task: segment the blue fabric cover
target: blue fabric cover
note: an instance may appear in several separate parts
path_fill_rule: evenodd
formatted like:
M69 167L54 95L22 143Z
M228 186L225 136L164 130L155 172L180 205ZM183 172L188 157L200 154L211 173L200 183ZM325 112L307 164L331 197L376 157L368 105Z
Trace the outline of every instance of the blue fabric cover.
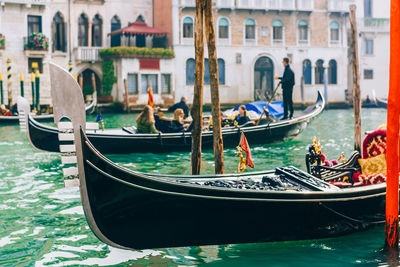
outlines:
M274 101L269 104L268 109L269 115L275 118L277 118L283 116L284 112L283 107L283 101ZM249 111L253 111L260 115L263 113L263 110L267 103L268 102L262 101L251 102L253 103L242 104L245 105L247 110ZM241 105L237 105L233 110L233 111L237 111Z

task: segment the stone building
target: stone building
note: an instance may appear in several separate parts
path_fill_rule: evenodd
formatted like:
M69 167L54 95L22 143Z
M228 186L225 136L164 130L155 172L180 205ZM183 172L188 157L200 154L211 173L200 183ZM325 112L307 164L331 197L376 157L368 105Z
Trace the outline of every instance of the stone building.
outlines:
M92 73L96 78L96 86L101 92L102 62L98 52L101 48L109 47L113 41L118 45L118 39L110 38L107 34L114 30L121 28L138 19L152 24L153 18L152 0L132 1L127 0L0 0L0 33L5 38L5 43L0 52L0 70L5 78L7 57L11 59L12 63L13 99L19 94L19 86L20 72L25 75L25 95L30 101L31 97L30 88L30 73L32 69L32 62L37 62L41 73L41 89L40 104L51 104L49 85L49 79L48 62L53 62L68 69L70 60L73 64L72 73L83 77L83 86L91 85ZM29 38L32 33L42 33L48 40L48 47L39 46ZM116 94L115 88L112 93Z
M41 104L51 104L49 84L48 62L54 62L68 69L70 60L73 64L72 72L82 77L84 90L92 85L91 78L94 74L98 91L102 93L104 58L112 59L116 78L112 93L114 100L124 101L127 88L129 105L142 105L147 103L147 87L152 84L156 103L168 105L186 95L191 103L193 94L194 72L194 22L195 0L0 0L0 70L6 78L7 57L12 61L12 81L13 99L19 94L20 72L25 76L25 94L30 101L30 74L33 62L37 62L41 74ZM269 98L277 82L272 78L283 74L282 58L288 56L297 81L294 90L294 101L298 103L314 102L318 90L324 91L324 77L327 77L328 85L327 95L329 102L346 102L346 89L351 89L351 69L349 65L349 14L348 10L349 4L357 3L358 8L360 41L360 58L361 82L363 98L367 95L387 96L388 49L378 49L388 44L388 19L379 19L388 16L388 3L373 6L372 0L214 0L213 8L215 22L220 85L221 103L237 103ZM155 54L145 55L120 54L106 57L99 57L99 49L120 46L137 46L152 49L158 36L153 30L164 32L161 47L172 48L174 55ZM123 29L135 22L145 23L149 31L141 33L136 30L128 34L107 35L115 30ZM44 33L48 40L48 48L36 47L29 37L36 32ZM209 75L206 67L204 103L210 103ZM375 13L365 15L372 7ZM4 92L7 99L7 87L5 81ZM207 49L205 54L207 67Z
M362 98L365 99L368 95L372 100L374 97L387 98L388 94L389 84L390 39L390 1L364 0L356 0L358 9L357 15L358 19L359 45L360 65L360 85Z
M345 102L345 94L348 84L348 39L347 32L349 27L348 8L351 0L215 0L214 14L217 36L217 51L219 67L220 91L221 103L235 103L269 98L277 82L273 79L275 75L281 76L283 71L282 58L288 56L292 62L291 66L295 73L296 83L294 90L294 102L314 102L318 90L324 91L324 71L328 73L328 101L333 102ZM193 34L195 7L195 0L173 0L173 16L179 18L173 20L173 45L176 56L176 73L182 73L175 76L175 100L183 95L192 97L194 63ZM206 84L205 93L205 104L210 102L210 91ZM204 83L208 84L209 77L206 72Z

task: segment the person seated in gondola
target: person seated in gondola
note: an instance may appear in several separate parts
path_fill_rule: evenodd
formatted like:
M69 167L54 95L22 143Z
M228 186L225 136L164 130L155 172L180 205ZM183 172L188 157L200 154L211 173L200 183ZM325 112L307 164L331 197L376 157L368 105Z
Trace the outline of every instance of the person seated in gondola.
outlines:
M241 105L238 110L239 112L239 113L235 118L235 120L239 126L247 125L245 126L251 126L255 125L254 121L251 121L251 120L247 114L247 111L245 105Z
M12 115L14 116L18 116L19 115L18 110L17 103L16 103L12 106L11 111Z
M0 115L3 116L12 116L12 112L8 109L6 108L4 104L0 106Z
M172 125L172 120L173 119L164 117L164 114L159 107L158 107L154 109L154 112L155 126L157 130L163 133L169 133L173 131L171 129Z
M190 124L186 123L185 125L184 120L184 114L185 116L183 109L179 108L175 110L174 114L174 118L172 122L172 128L173 132L181 132L189 130L190 132Z
M221 127L226 127L233 126L233 122L228 119L224 116L223 112L221 110L220 117L221 123ZM212 130L213 128L213 120L211 115L209 118L208 126L209 130Z
M153 109L150 105L146 105L143 110L139 115L136 120L138 132L141 133L151 133L158 134L159 132L155 127L155 122L153 113Z

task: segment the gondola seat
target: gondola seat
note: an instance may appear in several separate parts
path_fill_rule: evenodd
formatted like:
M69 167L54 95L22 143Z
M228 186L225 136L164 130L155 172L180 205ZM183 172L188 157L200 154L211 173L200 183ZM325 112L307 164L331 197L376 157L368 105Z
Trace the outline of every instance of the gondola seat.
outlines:
M364 159L377 156L381 154L386 154L386 148L387 150L386 143L386 129L379 129L370 133L364 138L363 145L363 157Z

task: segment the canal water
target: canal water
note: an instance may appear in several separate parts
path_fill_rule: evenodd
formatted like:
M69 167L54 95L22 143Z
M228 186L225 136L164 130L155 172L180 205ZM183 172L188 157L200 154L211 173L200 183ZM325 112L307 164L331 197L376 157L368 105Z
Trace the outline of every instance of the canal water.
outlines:
M18 126L0 126L0 266L25 266L106 265L125 266L129 265L180 266L210 265L215 266L308 266L312 264L319 266L350 266L354 265L365 266L387 265L388 261L381 252L384 239L384 226L378 226L367 231L336 238L316 240L251 244L171 248L139 251L129 251L113 248L99 241L90 230L83 215L78 188L64 188L59 154L54 153L40 152L30 147L23 133L19 132ZM330 159L335 159L343 152L348 156L353 148L353 116L351 108L344 110L327 110L319 117L315 119L301 135L291 140L251 148L255 165L254 171L272 169L279 166L290 165L305 169L304 160L306 149L312 141L312 137L316 136L321 140L322 151ZM190 153L169 153L156 155L150 154L108 155L110 159L128 168L144 172L171 174L190 174ZM363 109L363 131L375 129L386 121L386 109ZM136 115L104 115L105 127L132 126ZM237 160L234 149L229 149L224 152L226 173L237 171ZM203 152L203 173L213 173L213 157L211 149ZM253 226L250 221L238 232ZM93 121L96 117L88 117Z

